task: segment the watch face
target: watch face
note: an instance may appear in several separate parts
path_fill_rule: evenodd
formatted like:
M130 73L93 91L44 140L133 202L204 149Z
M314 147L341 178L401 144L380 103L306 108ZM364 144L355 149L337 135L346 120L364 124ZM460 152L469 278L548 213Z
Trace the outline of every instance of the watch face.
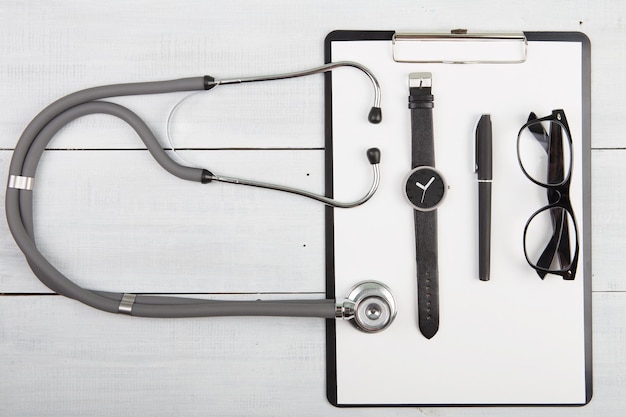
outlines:
M405 194L409 202L416 210L423 211L428 211L436 209L443 200L447 186L442 176L437 170L432 167L426 166L422 166L416 168L410 172L405 183Z

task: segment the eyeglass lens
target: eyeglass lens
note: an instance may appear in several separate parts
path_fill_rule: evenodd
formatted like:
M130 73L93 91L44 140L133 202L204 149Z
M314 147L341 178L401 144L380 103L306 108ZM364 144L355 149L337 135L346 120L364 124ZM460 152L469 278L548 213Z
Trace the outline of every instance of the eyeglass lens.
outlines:
M534 215L529 221L526 228L524 242L524 249L529 262L538 272L542 278L549 271L557 272L568 271L572 266L572 258L576 245L576 228L573 217L569 211L561 207L547 207Z
M518 144L518 150L520 162L526 175L538 183L550 186L560 185L569 178L572 162L571 141L566 137L567 133L562 124L556 121L532 123L520 132Z

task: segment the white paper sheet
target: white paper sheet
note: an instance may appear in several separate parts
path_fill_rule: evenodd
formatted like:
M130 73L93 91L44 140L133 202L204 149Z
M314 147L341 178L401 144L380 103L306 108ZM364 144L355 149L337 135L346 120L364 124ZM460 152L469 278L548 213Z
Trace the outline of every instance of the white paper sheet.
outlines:
M516 136L532 110L540 117L549 115L553 109L564 108L572 134L574 153L571 199L583 240L581 44L577 42L529 42L527 62L520 64L470 64L466 65L397 63L391 59L391 41L351 41L332 43L332 61L351 60L365 65L378 77L382 90L383 123L371 126L366 118L373 96L368 80L352 69L335 71L332 78L334 195L341 199L356 197L369 186L371 176L363 152L374 145L382 150L380 188L373 198L360 208L334 211L335 289L339 297L360 280L381 280L393 290L398 306L398 316L389 329L377 334L360 333L348 322L337 322L336 333L337 404L579 404L585 402L584 280L582 244L577 278L569 282L551 274L542 281L525 262L521 236L527 220L534 211L547 204L546 191L528 180L519 167L516 154ZM403 180L411 168L410 114L407 107L408 75L412 72L432 72L435 107L433 111L436 165L445 176L449 187L445 201L438 211L439 249L440 321L439 332L429 341L418 330L413 213L402 193ZM478 281L478 199L473 157L474 126L481 113L491 113L494 146L492 226L491 281Z

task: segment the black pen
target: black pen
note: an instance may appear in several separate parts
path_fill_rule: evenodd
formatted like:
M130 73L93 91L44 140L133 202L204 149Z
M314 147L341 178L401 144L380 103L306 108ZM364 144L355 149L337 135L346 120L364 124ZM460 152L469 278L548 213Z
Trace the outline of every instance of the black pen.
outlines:
M478 179L478 196L479 200L478 215L479 275L479 279L487 282L490 278L491 215L492 172L492 128L490 114L483 114L480 118L476 127L475 136L475 157L476 165L475 167Z

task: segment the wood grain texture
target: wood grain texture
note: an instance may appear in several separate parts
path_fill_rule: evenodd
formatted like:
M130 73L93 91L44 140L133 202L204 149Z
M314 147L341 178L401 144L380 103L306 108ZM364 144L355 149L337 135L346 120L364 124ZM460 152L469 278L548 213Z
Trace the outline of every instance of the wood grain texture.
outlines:
M475 2L423 0L273 1L236 0L214 4L198 0L28 1L8 1L0 5L0 95L4 100L0 124L0 175L6 174L11 151L24 127L45 105L70 92L102 84L166 79L207 74L223 77L290 71L322 64L324 36L334 29L371 29L411 31L446 31L459 25L474 31L523 30L584 31L592 41L592 84L594 399L583 408L509 408L335 409L325 399L324 321L315 319L212 319L166 320L136 319L105 314L55 295L0 295L0 416L219 415L490 416L614 416L624 412L626 286L622 276L625 228L624 171L626 84L625 3L618 0L585 1L533 0L507 5L495 0ZM46 152L37 189L37 233L43 251L82 285L121 291L241 293L274 297L273 292L290 292L289 296L321 297L324 289L323 208L292 196L228 186L183 184L159 170L127 127L108 116L90 116L72 123L51 145L57 149L93 149ZM233 86L190 98L175 115L173 131L177 146L203 149L186 155L228 175L251 176L323 191L323 94L321 77L255 86ZM2 220L0 224L0 293L44 293L48 290L33 277ZM166 145L164 119L183 93L157 97L114 99L138 112Z
M324 260L323 209L320 205L302 198L270 191L224 184L196 185L179 180L164 172L145 151L61 151L47 152L40 167L36 192L36 223L40 249L81 285L110 290L175 292L324 291ZM626 267L620 254L626 231L623 209L626 205L623 193L617 192L626 173L626 151L592 150L592 193L593 287L595 291L626 291L626 284L619 273ZM191 161L227 175L238 175L323 192L323 152L318 150L223 151L185 151L180 154ZM24 263L8 232L6 224L1 223L0 230L4 230L0 252L6 261L0 269L0 292L25 292L42 290L28 271L24 272ZM0 152L0 169L6 173L10 152Z
M626 267L626 260L623 256L624 241L626 243L626 218L624 214L626 206L626 196L624 192L624 178L626 178L626 152L622 150L602 150L592 151L592 219L593 291L626 291L626 282L621 278Z
M321 204L296 196L269 190L216 183L203 185L179 180L161 169L146 151L54 151L46 153L39 169L37 188L34 192L37 243L41 251L55 266L82 286L104 290L139 292L320 292L324 290L324 209ZM188 159L201 163L218 173L230 174L323 192L323 151L209 151L193 153ZM2 275L2 292L26 292L33 289L21 273L15 276L8 270ZM16 268L23 262L5 232L3 250Z
M21 416L107 416L131 409L134 414L157 416L186 415L253 416L276 415L375 416L381 413L380 409L334 409L325 399L324 321L320 319L227 318L166 320L133 318L103 313L59 296L0 297L0 374L5 375L0 380L0 415ZM621 293L596 293L594 297L594 398L587 407L463 408L385 409L383 414L391 416L425 415L430 416L588 416L609 417L626 406L624 372L626 368L625 310L626 297Z

